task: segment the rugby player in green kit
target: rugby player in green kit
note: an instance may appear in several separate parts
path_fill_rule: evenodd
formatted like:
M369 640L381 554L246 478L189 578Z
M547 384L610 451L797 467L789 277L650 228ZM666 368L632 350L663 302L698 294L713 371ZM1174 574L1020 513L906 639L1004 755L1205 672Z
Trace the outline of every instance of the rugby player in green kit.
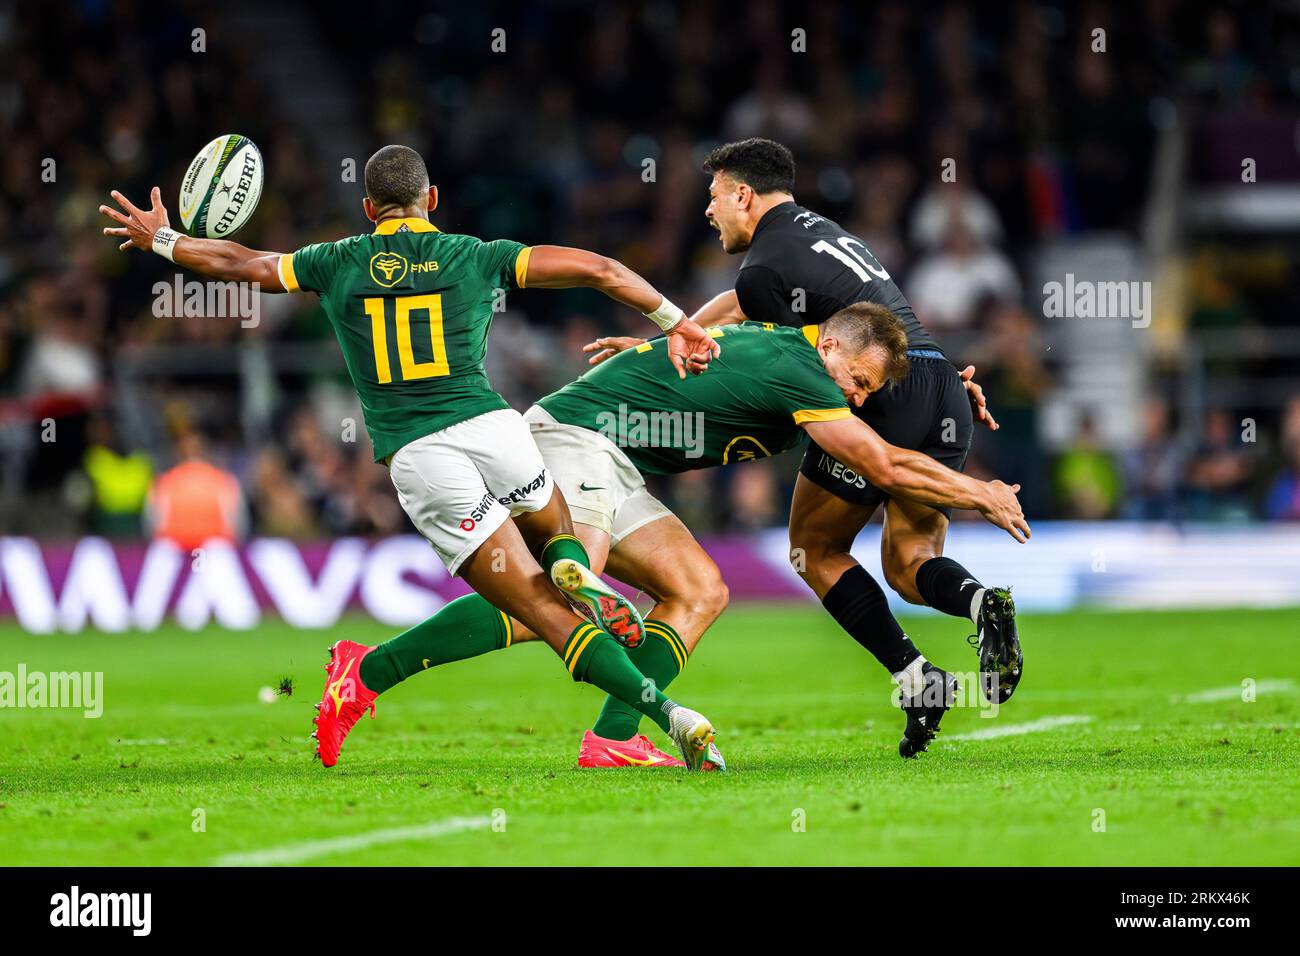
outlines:
M891 446L851 412L868 396L908 374L907 335L897 318L880 304L858 303L801 330L752 321L709 330L723 346L704 374L680 378L662 359L664 340L647 341L614 355L572 383L538 401L524 416L547 466L566 499L593 567L644 591L657 602L645 620L646 640L627 653L641 671L663 689L679 674L700 636L727 605L727 589L717 568L683 523L647 491L643 474L669 474L768 457L799 446L806 434L850 468L890 494L938 507L971 508L1021 541L1030 532L1012 486L970 478L923 454ZM638 733L641 714L611 696L579 748L580 767L667 767L681 764ZM921 659L927 682L907 712L909 722L925 725L925 733L912 729L919 746L937 726L952 697L952 676ZM435 650L438 638L426 634L421 641L393 640L403 654L416 655ZM467 658L497 649L485 640L465 649ZM711 746L704 769L724 769L721 755ZM515 643L531 637L517 626Z
M255 251L230 241L192 238L172 231L157 186L145 211L114 190L119 209L100 207L116 224L103 233L122 239L121 248L152 250L179 265L215 279L256 283L262 292L317 292L335 332L363 409L376 460L386 464L404 509L453 575L458 574L477 592L446 605L434 617L376 649L346 640L334 644L316 724L317 753L326 767L335 764L344 738L379 693L418 670L464 656L486 642L498 648L511 645L516 622L553 647L574 679L594 684L659 725L676 743L688 768L700 769L712 747L713 727L701 714L667 699L632 663L622 647L642 643L645 628L634 607L599 579L574 531L567 509L522 417L492 390L482 367L495 303L503 289L593 287L646 315L668 334L676 376L684 376L682 357L718 347L707 335L638 275L611 259L578 250L442 233L428 221L439 196L418 153L404 146L386 146L366 163L364 211L376 225L374 233L308 246L290 254ZM403 653L418 644L420 654Z

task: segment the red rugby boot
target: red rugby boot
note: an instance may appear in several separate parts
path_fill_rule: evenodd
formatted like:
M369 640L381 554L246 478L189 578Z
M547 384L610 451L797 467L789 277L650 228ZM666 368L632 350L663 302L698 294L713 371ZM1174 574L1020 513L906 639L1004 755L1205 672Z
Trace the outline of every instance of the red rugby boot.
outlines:
M644 767L686 767L684 762L660 750L644 735L638 735L628 740L621 741L599 737L588 729L582 740L578 762L579 768Z
M342 743L358 719L368 710L374 719L376 693L365 687L359 676L360 663L375 648L342 639L331 647L331 660L326 666L327 680L320 704L316 705L319 714L313 719L317 729L310 735L318 741L316 753L325 767L333 767L337 762Z

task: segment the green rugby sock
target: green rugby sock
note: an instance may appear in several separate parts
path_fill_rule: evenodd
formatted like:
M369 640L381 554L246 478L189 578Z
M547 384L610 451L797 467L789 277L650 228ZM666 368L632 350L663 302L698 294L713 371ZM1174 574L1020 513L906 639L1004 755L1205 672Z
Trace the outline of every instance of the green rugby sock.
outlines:
M655 682L646 678L629 659L627 653L613 638L590 623L583 623L576 628L565 643L562 656L566 666L575 680L590 683L619 699L639 713L652 719L666 732L671 732L667 713L673 703L659 690Z
M509 646L513 640L512 626L508 617L479 595L469 594L450 602L428 619L380 645L363 659L359 672L362 682L372 691L381 694L416 672L451 662L466 659Z
M687 651L679 635L669 624L648 618L645 622L646 639L637 647L626 651L628 658L646 678L652 679L660 690L664 690L681 671L687 658ZM613 740L628 740L637 733L642 714L615 697L609 696L605 702L592 732L598 736Z
M553 564L557 561L568 558L576 561L585 567L590 568L590 561L587 551L578 538L569 534L558 534L549 539L543 547L539 563L545 572L549 572Z

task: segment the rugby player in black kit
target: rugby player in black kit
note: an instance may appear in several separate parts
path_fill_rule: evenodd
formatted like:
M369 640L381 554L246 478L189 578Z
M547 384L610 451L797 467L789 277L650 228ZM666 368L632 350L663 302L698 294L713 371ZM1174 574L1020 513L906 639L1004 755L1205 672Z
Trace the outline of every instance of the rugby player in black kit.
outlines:
M904 380L868 396L855 413L891 444L922 452L957 471L963 469L971 443L974 413L990 428L997 429L969 368L959 373L917 318L901 291L859 238L794 201L795 163L789 149L769 139L750 139L716 148L702 166L712 177L707 215L728 253L746 253L733 290L717 296L691 318L703 326L752 320L798 327L822 322L849 304L866 301L885 306L900 320L907 334L911 370ZM882 588L850 554L853 541L882 503L885 507L881 546L886 581L906 600L974 621L984 695L991 701L1006 702L1022 676L1022 658L1010 588L986 588L965 567L942 554L950 514L912 501L893 499L813 444L807 449L794 492L790 520L790 539L796 568L839 624L898 680L907 721L899 753L908 758L926 749L957 690L956 680L924 659L891 613ZM603 348L593 362L624 346L627 340L599 340L588 349ZM691 363L697 372L707 363Z

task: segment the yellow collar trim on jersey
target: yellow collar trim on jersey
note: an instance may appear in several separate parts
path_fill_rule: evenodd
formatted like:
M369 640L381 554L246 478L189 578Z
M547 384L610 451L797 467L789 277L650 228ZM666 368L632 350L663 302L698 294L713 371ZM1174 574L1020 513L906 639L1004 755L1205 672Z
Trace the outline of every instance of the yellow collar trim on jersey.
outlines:
M816 348L819 342L819 326L815 324L808 324L801 327L802 333L811 346Z
M435 232L439 231L433 224L424 218L416 217L408 217L404 218L388 219L377 224L374 234L383 235L393 235L404 225L412 232L420 233Z

